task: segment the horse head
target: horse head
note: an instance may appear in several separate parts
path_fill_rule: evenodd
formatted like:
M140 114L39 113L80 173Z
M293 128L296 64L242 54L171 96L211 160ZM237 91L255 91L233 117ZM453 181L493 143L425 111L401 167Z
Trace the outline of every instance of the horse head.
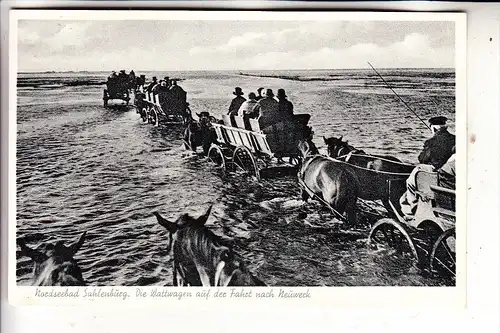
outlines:
M171 222L164 218L157 212L154 213L159 223L169 231L170 237L169 251L173 247L174 262L181 267L174 267L174 277L176 273L175 270L178 269L179 273L184 272L184 276L180 276L191 285L195 284L199 281L204 286L217 286L240 285L247 286L258 285L262 285L262 282L253 276L239 256L234 252L230 246L219 237L212 233L205 225L211 212L212 206L210 206L205 213L198 217L194 217L188 214L181 215L175 222ZM196 275L196 278L189 281L192 275Z
M333 157L338 157L347 154L355 148L349 145L347 140L343 142L343 136L338 137L340 138L333 137L329 138L323 137L324 141L327 146L328 154L328 156Z
M304 159L309 156L319 154L319 152L317 148L311 139L307 139L299 140L298 145L298 149L301 154L303 159Z
M43 250L33 249L27 246L23 239L19 239L18 243L21 249L21 254L31 258L34 262L34 275L33 284L37 286L81 286L85 285L81 270L74 258L75 253L81 248L85 240L86 232L84 232L77 241L69 246L65 246L63 241L57 241L55 245L50 243L45 245Z

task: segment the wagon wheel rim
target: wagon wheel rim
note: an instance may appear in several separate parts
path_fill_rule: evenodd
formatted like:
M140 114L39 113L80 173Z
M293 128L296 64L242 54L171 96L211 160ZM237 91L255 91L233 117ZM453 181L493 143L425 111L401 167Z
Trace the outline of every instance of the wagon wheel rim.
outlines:
M405 227L395 220L389 219L383 219L378 221L377 221L370 231L368 242L369 245L382 244L386 244L395 249L400 254L411 254L414 259L418 261L419 258L413 241ZM384 235L381 238L380 235Z
M438 238L434 244L431 252L430 259L430 271L437 274L444 273L455 280L456 274L456 255L455 251L450 248L447 242L452 239L455 240L456 237L455 232L455 228L444 231Z
M240 146L235 149L233 156L233 163L239 170L244 172L247 174L254 176L260 181L260 176L255 157L254 156L247 147Z
M143 122L147 122L149 117L148 114L148 110L145 106L143 109L142 107L140 114L143 121Z
M158 126L158 115L157 111L153 106L150 111L150 123L154 125L154 126Z
M223 170L226 170L226 163L224 154L222 150L219 146L215 145L214 145L212 146L211 146L208 153L208 157L211 162L215 164Z

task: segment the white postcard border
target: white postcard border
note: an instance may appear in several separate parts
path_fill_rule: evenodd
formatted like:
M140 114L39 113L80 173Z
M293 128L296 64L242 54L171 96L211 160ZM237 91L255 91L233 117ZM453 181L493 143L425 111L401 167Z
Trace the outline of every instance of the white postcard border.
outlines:
M58 11L19 10L11 12L10 20L9 115L9 200L9 261L9 302L14 305L65 305L120 306L129 303L112 298L101 297L97 298L62 298L52 297L40 298L34 297L37 288L16 286L16 262L15 258L16 248L15 236L16 198L15 160L16 152L16 119L17 39L17 23L18 19L69 20L90 19L95 20L114 20L149 19L166 20L170 19L185 20L211 19L224 20L235 20L239 19L252 20L309 20L314 19L329 20L333 19L350 20L415 20L420 21L447 20L456 22L456 122L458 173L457 184L457 287L311 287L289 288L266 288L262 290L272 290L285 289L299 292L309 290L311 298L276 298L265 300L231 298L217 299L187 298L183 300L147 297L146 299L135 297L136 287L86 287L100 289L108 292L112 289L127 291L132 295L128 299L143 305L174 304L178 307L205 306L216 305L226 307L236 306L265 308L284 307L340 307L344 308L357 307L433 307L464 308L466 291L466 211L467 144L468 136L466 130L466 69L465 65L466 43L466 18L464 13L453 13L347 12L303 12L231 12L227 12L179 11L171 12L149 11L82 11L78 10ZM183 291L207 289L205 288L178 288L170 287L165 289ZM217 288L211 288L212 295ZM42 289L49 291L52 287ZM140 287L146 289L154 287Z

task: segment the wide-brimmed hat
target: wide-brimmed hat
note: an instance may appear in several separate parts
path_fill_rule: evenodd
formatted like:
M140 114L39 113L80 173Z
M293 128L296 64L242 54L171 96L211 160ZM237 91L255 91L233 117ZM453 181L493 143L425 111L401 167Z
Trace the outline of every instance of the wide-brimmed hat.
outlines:
M258 94L259 93L263 90L265 89L262 87L261 87L257 89Z
M169 81L171 79L167 76L165 76L164 79L165 81Z
M278 98L283 97L287 97L287 96L284 89L278 89L277 94L277 96Z
M440 126L445 125L448 119L447 117L443 116L436 116L429 119L429 124L432 125L436 125Z
M234 92L232 93L235 95L239 96L244 95L243 90L242 92L242 88L238 87L236 87Z
M122 69L121 71L120 69L120 73L125 73L126 71Z
M157 80L157 77L155 76L154 75L152 79L154 80Z
M264 95L269 98L270 98L274 97L274 93L273 93L272 89L267 89L266 88L265 93Z

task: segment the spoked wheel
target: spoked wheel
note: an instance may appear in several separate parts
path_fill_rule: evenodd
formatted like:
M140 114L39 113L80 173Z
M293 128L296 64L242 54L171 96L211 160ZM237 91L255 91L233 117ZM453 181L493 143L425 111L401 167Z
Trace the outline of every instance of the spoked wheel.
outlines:
M439 236L433 246L430 257L430 271L437 274L444 275L453 279L455 279L456 273L456 265L455 242L455 229L453 228L447 230Z
M148 109L147 107L143 107L140 112L141 117L143 121L143 122L147 122L149 117L148 114Z
M369 235L369 244L374 245L378 244L383 246L387 246L396 250L400 255L410 255L418 261L418 255L414 244L405 227L393 219L385 218L376 222L372 228Z
M242 171L249 175L254 176L260 181L260 175L259 170L257 166L256 160L254 156L248 148L244 146L238 146L234 151L232 160L235 167L236 171Z
M158 113L155 107L151 107L149 114L149 123L153 124L154 126L158 126L159 122Z
M218 167L219 167L223 170L226 170L226 159L223 150L217 145L212 145L209 150L208 153L208 159Z

